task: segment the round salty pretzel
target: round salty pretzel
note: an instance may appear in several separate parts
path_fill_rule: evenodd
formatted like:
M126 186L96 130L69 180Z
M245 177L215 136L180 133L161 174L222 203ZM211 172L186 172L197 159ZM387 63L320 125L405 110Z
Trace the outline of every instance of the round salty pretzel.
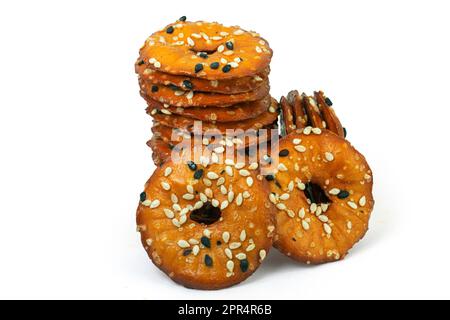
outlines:
M146 67L143 60L139 60L136 64L136 71L140 76L143 79L157 85L163 85L177 87L181 90L192 90L202 92L209 92L227 94L233 94L252 91L262 85L268 79L269 71L269 67L261 73L254 76L243 77L241 78L221 80L210 80L198 78L193 78L165 73L147 68Z
M363 155L354 149L348 141L328 131L317 128L306 127L291 134L280 140L279 151L279 165L276 173L265 177L272 182L270 200L275 204L278 211L276 216L277 230L275 245L280 251L298 261L315 264L329 262L343 259L351 248L363 237L368 229L368 223L374 204L372 193L372 172Z
M192 91L174 90L176 88L171 88L168 86L154 85L141 79L139 81L143 97L148 97L166 104L178 107L229 107L236 104L250 101L254 101L262 99L268 95L270 90L269 83L266 81L260 86L253 91L229 95L225 94L197 92Z
M225 134L228 129L240 130L257 129L261 129L265 126L271 124L277 120L279 114L275 111L273 112L267 111L255 118L239 121L219 123L221 122L202 122L202 131L204 132L210 130L217 130L222 133ZM157 111L156 113L152 111L151 115L154 119L162 124L162 125L174 128L181 128L190 131L194 128L196 120L188 117L177 115L167 114ZM276 103L275 101L274 107L275 109Z
M140 202L137 212L137 224L144 247L154 264L164 272L173 280L189 288L208 289L221 289L240 283L251 275L258 267L270 249L275 228L273 221L274 210L268 199L269 187L266 181L257 177L256 165L234 164L230 162L226 165L215 164L205 167L192 162L175 164L169 161L156 170L146 184L145 190L140 196Z
M267 42L256 33L245 31L237 27L226 27L218 23L178 21L155 33L147 39L140 51L140 59L146 63L146 67L166 73L195 77L211 80L219 80L252 76L262 73L270 64L272 52Z
M175 114L202 121L209 121L207 122L215 121L223 123L226 122L234 122L238 119L243 120L251 119L261 115L265 112L270 111L274 112L276 109L272 106L270 94L268 96L260 100L242 103L226 108L217 107L191 108L173 107L149 98L146 99L149 106L147 113L151 114L156 112L160 112L170 114Z

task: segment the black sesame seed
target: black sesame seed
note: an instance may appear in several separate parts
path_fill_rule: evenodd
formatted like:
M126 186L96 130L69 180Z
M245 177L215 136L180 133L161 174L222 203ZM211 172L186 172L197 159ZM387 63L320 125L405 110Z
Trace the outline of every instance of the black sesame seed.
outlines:
M331 100L327 97L325 99L325 103L329 106L331 107L333 104Z
M169 26L166 30L166 31L168 34L172 34L174 31L174 27L173 26Z
M203 169L198 169L200 170L196 170L194 174L194 179L198 180L202 178L204 171Z
M199 64L201 63L195 65L195 73L198 73L203 70L203 64Z
M280 151L279 154L280 157L287 157L289 155L289 151L288 149L284 149Z
M350 195L348 191L344 190L341 190L337 196L340 199L346 199Z
M145 62L144 60L140 60L138 63L139 67L140 66L142 65L146 63Z
M140 201L143 202L146 200L146 193L144 192L143 191L140 195Z
M207 248L211 248L211 242L209 238L205 236L203 236L200 241L201 241L202 244Z
M204 261L206 266L208 267L212 267L213 265L213 260L209 255L205 255Z
M179 18L179 21L184 22L188 19L187 18L186 16L183 16Z
M158 86L154 85L153 85L151 89L152 93L154 93L158 92L159 88Z
M227 42L226 43L226 47L230 50L234 50L234 46L233 42L229 41Z
M213 69L218 69L220 65L219 62L214 62L210 64L210 68Z
M187 80L184 80L183 82L183 86L187 89L191 90L193 89L193 85L191 81Z
M282 189L282 187L280 183L278 182L280 181L275 180L275 185L280 189Z
M230 72L232 67L228 64L226 65L222 68L222 70L225 74L226 73Z
M169 84L169 88L174 91L178 91L181 89L179 87L173 84Z
M264 177L266 178L265 179L268 181L273 181L275 179L274 175L268 175Z
M296 242L297 241L296 238L292 238L292 241Z
M183 251L183 256L187 256L191 254L192 253L192 249L187 249Z
M200 57L204 59L207 59L208 58L208 54L204 52L201 52L197 55Z
M247 272L249 267L249 263L247 259L243 259L245 260L241 260L240 263L240 267L241 271L245 273L246 272Z
M344 138L348 137L347 136L347 130L344 126L343 130L344 132Z
M188 163L187 161L187 164L190 170L195 171L197 170L197 166L193 161L189 161Z

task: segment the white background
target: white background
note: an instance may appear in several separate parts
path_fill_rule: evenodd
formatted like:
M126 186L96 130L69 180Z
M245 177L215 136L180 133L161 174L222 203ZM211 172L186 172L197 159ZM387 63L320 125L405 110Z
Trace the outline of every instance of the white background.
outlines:
M450 298L450 271L449 148L448 137L450 54L450 7L447 1L194 1L1 1L0 9L0 298L47 298L228 299L429 298ZM271 79L273 96L278 97L295 88L309 92L322 88L332 99L339 116L349 130L349 139L367 158L375 174L375 208L368 235L343 262L315 267L298 265L273 250L261 269L247 281L237 287L215 292L188 290L173 283L150 263L135 231L135 212L139 193L154 168L146 141L150 136L150 118L144 113L145 103L140 97L133 67L139 48L149 34L186 14L190 20L214 20L258 31L269 40L274 52Z

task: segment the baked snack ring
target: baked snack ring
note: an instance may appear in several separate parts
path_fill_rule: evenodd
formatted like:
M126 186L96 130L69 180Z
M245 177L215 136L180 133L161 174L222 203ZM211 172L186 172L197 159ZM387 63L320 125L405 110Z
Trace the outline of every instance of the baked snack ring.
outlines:
M193 78L165 73L147 68L143 60L138 60L136 63L136 72L145 80L157 85L162 85L178 87L181 90L193 90L201 92L210 92L226 94L233 94L251 91L262 85L264 81L267 81L269 73L269 68L261 73L256 75L233 79L217 80L210 80L198 78Z
M240 78L248 76L253 76L262 72L269 66L272 55L272 51L267 42L256 33L245 31L237 27L226 27L218 23L178 21L151 35L140 50L140 60L148 63L147 67L166 73L213 80L220 80L234 78Z
M270 87L268 81L264 81L264 83L253 91L229 95L217 93L209 93L178 90L169 86L153 85L152 83L139 79L139 83L141 88L141 94L144 98L147 97L172 106L181 107L228 107L240 103L259 100L269 95Z
M260 100L242 103L226 108L217 107L191 108L175 107L161 103L155 100L148 98L146 98L149 107L146 112L150 114L154 112L160 112L168 114L175 114L202 121L209 121L207 122L215 121L223 123L226 122L235 122L237 119L242 120L252 119L268 111L276 112L276 107L273 106L271 98L270 95Z
M137 224L144 247L154 264L164 272L173 280L189 288L206 289L220 289L237 284L249 277L258 267L272 245L272 239L275 228L273 222L273 208L268 199L269 187L266 181L257 178L257 171L254 166L228 164L217 164L206 167L191 162L175 164L170 161L157 169L146 184L145 190L140 197L140 203L137 210Z
M276 217L277 229L275 245L280 251L298 261L315 264L343 259L351 248L363 237L368 229L368 223L374 204L372 193L372 172L363 155L354 149L348 141L328 131L317 128L306 127L291 134L280 140L279 151L279 165L276 173L265 177L271 181L271 193L270 198L278 210Z

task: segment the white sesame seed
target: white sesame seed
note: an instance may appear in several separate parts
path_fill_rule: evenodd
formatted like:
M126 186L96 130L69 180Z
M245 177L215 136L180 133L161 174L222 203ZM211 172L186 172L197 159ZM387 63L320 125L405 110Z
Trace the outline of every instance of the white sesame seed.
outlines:
M310 207L310 212L312 213L316 212L317 208L317 204L316 203L312 203Z
M255 47L257 53L262 53L262 49L258 46L256 46L256 49Z
M307 127L303 130L303 134L307 135L311 134L312 129L313 128L309 126Z
M329 194L334 195L338 195L340 192L340 190L336 188L334 188L330 190L329 193Z
M246 232L247 231L243 230L242 231L240 234L240 241L243 242L246 240L247 234L246 236Z
M173 219L175 215L172 210L165 208L164 210L163 208L164 214L165 214L167 218L172 219Z
M163 110L160 110L160 112L166 115L171 115L172 114L169 110L165 109L161 109Z
M226 200L224 200L221 204L220 209L222 210L226 209L229 205L229 202Z
M235 53L233 52L235 51L229 50L226 51L222 53L226 56L229 56Z
M262 249L264 250L260 250L259 255L261 261L265 260L265 259L267 255L267 254L266 250Z
M257 246L253 243L251 244L248 246L247 245L246 252L250 252L254 250L256 247Z
M307 231L308 230L310 229L310 225L309 224L306 220L302 220L302 225L303 229Z
M254 183L254 181L252 177L247 177L246 182L249 187L252 187Z
M349 221L347 223L347 229L351 230L352 228L352 223L353 222Z
M203 207L204 202L203 201L199 201L195 203L194 208L196 210L197 210Z
M318 218L320 221L325 223L329 221L328 217L325 215L322 215L318 216Z
M204 178L203 181L204 184L208 187L212 186L212 184L211 180L210 180L206 178Z
M229 191L228 193L228 197L227 198L229 203L233 202L234 198L234 193L233 191Z
M243 202L243 197L242 193L241 194L240 192L236 198L236 204L237 206L241 206Z
M234 161L231 159L225 159L225 164L229 166L234 166Z
M186 223L187 219L187 216L186 215L182 215L179 220L180 225L184 225L182 224Z
M179 240L177 243L180 248L189 248L190 246L190 245L187 241L183 240Z
M157 60L154 64L155 69L156 68L160 68L161 67L161 63L158 61Z
M197 245L196 244L193 248L193 252L194 256L197 256L200 250L200 247Z
M223 195L227 195L228 193L228 192L227 188L223 185L221 185L220 190L220 191Z
M236 35L240 35L244 34L244 31L240 29L233 32L235 33L232 34Z
M297 138L295 139L293 139L293 144L295 145L299 145L300 144L302 140Z
M225 169L225 171L227 174L228 175L231 177L233 176L233 170L230 166L226 166Z
M326 212L328 210L329 206L329 204L323 203L322 202L321 207L323 212Z
M246 191L244 191L243 194L243 198L246 199L250 198L251 196L250 192Z
M222 235L222 239L223 239L225 243L228 243L230 239L230 233L228 232L224 232Z
M150 208L153 209L159 207L160 203L160 200L156 199L152 201L150 205Z
M316 211L316 216L320 216L322 213L322 207L319 205L316 210L315 213Z
M193 38L188 37L187 40L188 45L192 47L195 46L195 42L191 39Z
M243 169L239 171L239 174L244 177L246 177L250 176L250 172L247 170Z
M194 97L194 92L193 91L189 91L186 95L186 98L190 100Z
M208 238L210 238L210 237L212 233L209 229L205 229L203 232L203 235Z
M224 59L226 58L222 58L221 57L220 62L225 65L228 64L228 60Z
M282 163L281 162L278 166L278 170L281 171L288 171L288 168Z
M364 207L366 204L366 197L364 196L362 196L359 201L359 205L362 207Z
M229 248L232 250L234 250L239 248L243 245L239 242L232 242L231 244L230 242Z
M331 235L332 231L332 229L329 224L325 223L324 222L323 227L325 232L329 235Z
M213 207L219 207L220 203L217 199L212 199L211 203Z
M222 154L225 150L223 146L220 146L216 148L215 147L214 152L216 152L218 154Z
M187 185L186 188L188 192L189 193L193 194L194 193L194 189L192 185Z
M301 145L298 145L294 146L294 149L299 152L302 153L306 151L307 150L306 147L305 147Z
M203 193L201 193L199 194L200 200L204 203L206 203L208 200L207 196Z
M278 203L277 205L276 203L276 207L280 210L285 210L287 209L286 205L282 203Z
M269 112L271 113L275 113L276 111L276 109L272 106L269 107Z
M305 209L303 208L302 207L299 211L298 216L299 214L299 218L304 219L305 217Z
M175 205L174 203L172 207L175 211L180 212L181 210L181 206L179 204L175 203Z
M182 215L186 215L190 210L187 206L186 208L183 208L180 212L180 217Z
M275 195L276 194L270 193L269 195L269 199L273 204L277 204L277 199Z
M234 268L234 262L230 260L228 262L227 260L226 267L229 272L233 272Z
M217 49L217 52L221 53L225 50L225 46L224 45L220 45Z
M152 202L151 200L146 200L142 202L142 205L148 207L150 207Z
M282 194L279 198L280 200L285 201L289 199L290 197L291 196L287 193Z
M172 218L172 224L179 228L181 227L180 223L179 223L178 219L174 218L173 220Z
M229 35L229 33L224 31L222 31L218 34L220 34L220 36L225 37Z
M322 131L320 128L313 128L312 131L314 134L319 135L323 132Z
M233 68L238 68L239 66L240 65L236 62L230 62L229 65Z
M212 189L208 188L206 188L205 191L205 193L208 198L212 198L213 197L213 193Z
M254 76L254 78L253 79L258 82L262 82L264 79L259 76Z
M291 218L295 218L295 212L294 211L289 209L288 211L287 209L287 215Z
M167 167L164 172L164 176L167 177L173 172L173 169L171 167Z
M245 257L247 257L245 253L240 253L236 255L236 258L239 260L243 260L247 258Z
M146 239L146 244L149 246L151 246L153 242L153 240L151 239Z
M305 191L306 185L304 183L300 182L298 183L297 184L297 188L303 191L304 189Z
M157 60L154 58L150 58L149 61L150 64L154 64Z
M220 177L217 181L216 185L218 186L222 186L225 182L225 178L224 177Z
M330 162L334 160L334 155L330 152L325 152L325 156L326 160Z
M193 238L189 239L188 242L192 245L200 244L199 243L199 241Z
M215 180L219 178L219 175L217 173L213 172L208 172L207 174L207 178L213 180Z
M239 170L245 167L245 163L241 162L240 163L236 163L235 166L236 169Z
M290 181L288 185L288 191L291 192L293 191L295 186L294 181Z
M188 200L192 200L194 199L194 195L192 194L187 193L188 194L184 194L182 197L183 199Z
M348 201L347 203L349 207L351 207L353 209L357 209L357 207L356 203L352 202L353 201Z
M196 33L192 33L191 35L193 38L200 39L201 37L201 35Z
M232 252L229 248L225 248L224 253L225 251L226 256L230 259L234 258L233 257Z

